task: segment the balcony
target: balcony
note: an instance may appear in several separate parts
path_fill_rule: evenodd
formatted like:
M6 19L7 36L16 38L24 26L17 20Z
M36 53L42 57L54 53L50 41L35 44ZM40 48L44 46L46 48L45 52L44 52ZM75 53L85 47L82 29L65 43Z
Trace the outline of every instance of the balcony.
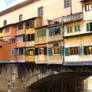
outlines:
M76 21L84 19L83 18L83 13L82 12L80 13L74 14L66 16L62 16L62 21L61 19L62 23L67 23Z

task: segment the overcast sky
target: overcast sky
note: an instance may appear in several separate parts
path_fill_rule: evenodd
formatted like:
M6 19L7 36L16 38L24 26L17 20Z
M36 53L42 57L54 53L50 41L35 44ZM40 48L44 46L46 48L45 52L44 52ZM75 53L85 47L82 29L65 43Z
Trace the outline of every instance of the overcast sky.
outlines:
M0 11L2 11L6 9L19 3L24 1L26 0L0 0Z

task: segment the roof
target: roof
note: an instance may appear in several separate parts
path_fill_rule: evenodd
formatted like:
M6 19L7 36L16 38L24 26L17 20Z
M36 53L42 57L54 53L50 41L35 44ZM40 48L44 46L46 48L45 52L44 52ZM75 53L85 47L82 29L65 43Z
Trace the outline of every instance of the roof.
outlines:
M22 7L31 3L33 3L37 1L40 1L38 0L27 0L21 3L11 7L5 10L0 12L0 16L1 16L7 13L12 12L12 11Z

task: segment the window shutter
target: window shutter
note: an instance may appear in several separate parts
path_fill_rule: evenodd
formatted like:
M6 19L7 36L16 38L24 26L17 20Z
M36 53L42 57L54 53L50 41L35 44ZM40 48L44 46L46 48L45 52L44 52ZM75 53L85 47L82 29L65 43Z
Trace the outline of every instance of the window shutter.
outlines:
M60 55L63 55L63 46L60 46Z
M76 26L75 24L75 26L75 33L77 29Z
M23 42L25 42L26 41L25 36L25 34L23 34Z
M83 49L83 54L86 55L87 55L87 46L84 46Z
M27 34L27 41L30 41L30 34Z
M81 55L81 47L78 47L78 55Z
M65 56L69 56L70 54L70 48L65 48Z
M23 48L23 55L25 55L26 49L27 48Z
M35 48L35 54L37 57L38 53L38 48Z
M44 47L44 55L47 55L47 47Z
M20 55L20 51L21 50L17 49L17 55Z
M30 28L29 27L29 21L26 21L26 29Z
M48 47L48 55L51 56L52 56L52 48L50 47Z
M72 27L70 27L70 33L72 33Z
M11 53L13 56L14 51L13 49Z
M78 31L80 31L80 25L78 25Z
M90 22L90 31L92 31L92 22Z
M90 31L90 23L87 23L86 26L86 30L89 31Z
M67 33L69 33L69 27L67 27Z
M25 55L28 56L28 49L25 49Z

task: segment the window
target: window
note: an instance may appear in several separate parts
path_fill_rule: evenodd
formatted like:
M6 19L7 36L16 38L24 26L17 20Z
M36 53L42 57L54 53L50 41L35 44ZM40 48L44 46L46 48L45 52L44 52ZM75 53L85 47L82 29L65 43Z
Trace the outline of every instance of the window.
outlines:
M88 55L92 54L92 46L85 46L84 45L83 50L84 55Z
M60 50L58 46L56 47L54 47L54 54L60 54Z
M19 48L19 55L23 55L24 51L23 48Z
M18 25L18 30L22 30L23 28L23 23L19 24Z
M34 26L34 19L33 19L26 21L26 29L33 28Z
M4 23L3 23L5 27L7 24L7 20L4 20Z
M18 43L19 42L23 42L23 35L19 36L17 38Z
M67 33L72 33L72 26L68 26L70 27L67 27Z
M37 33L37 37L39 38L40 37L45 37L46 35L46 30L39 30Z
M21 15L23 14L19 15L19 22L23 20L23 15Z
M81 31L80 30L80 25L75 25L75 32Z
M47 47L42 47L44 48L38 48L38 55L47 55Z
M91 5L90 4L86 4L85 6L85 10L86 12L91 10Z
M34 56L34 49L28 49L28 55L33 56Z
M71 47L70 50L70 55L78 55L78 47Z
M64 0L64 7L67 8L71 6L71 0Z
M39 17L43 16L43 7L39 7L38 10L38 15Z
M6 34L7 33L9 32L9 28L8 26L5 30Z
M72 47L68 48L65 48L65 56L76 55L81 55L81 47Z
M52 36L60 34L61 28L59 26L55 27L49 28L49 36Z

